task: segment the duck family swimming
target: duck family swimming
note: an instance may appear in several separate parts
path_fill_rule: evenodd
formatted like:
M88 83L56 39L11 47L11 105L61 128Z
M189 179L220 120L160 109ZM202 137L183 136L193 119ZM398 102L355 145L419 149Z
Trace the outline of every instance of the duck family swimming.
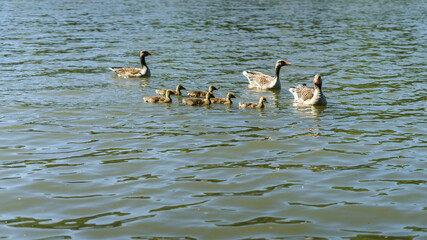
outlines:
M313 82L314 84L314 88L308 88L306 84L300 84L294 87L288 88L294 97L294 102L299 106L324 106L328 104L325 96L322 91L322 79L320 75L315 75ZM283 60L277 60L275 65L273 77L257 71L243 71L243 75L247 78L249 82L248 89L269 90L281 90L280 71L283 66L292 65L288 62ZM210 85L208 91L202 91L198 90L194 91L187 91L187 96L195 97L182 100L183 104L188 105L195 106L215 104L232 104L231 98L235 98L234 93L228 93L226 98L215 98L213 95L213 91L218 89L214 85ZM153 54L147 50L142 50L139 55L140 55L141 68L129 67L115 67L109 68L113 71L116 72L118 77L127 78L151 77L151 72L146 63L145 57ZM156 94L161 95L165 95L165 97L160 96L144 97L144 101L148 103L168 103L172 102L171 95L182 96L181 90L187 90L180 84L178 84L175 90L169 89L160 89L156 90ZM267 98L263 95L257 103L249 102L239 102L239 108L264 108L264 103L267 103Z

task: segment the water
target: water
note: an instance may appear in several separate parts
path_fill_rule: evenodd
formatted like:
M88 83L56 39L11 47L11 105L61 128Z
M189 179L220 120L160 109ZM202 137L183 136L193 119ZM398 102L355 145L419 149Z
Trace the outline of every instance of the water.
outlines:
M0 239L363 239L427 239L426 122L426 77L427 37L425 1L191 1L128 1L124 3L108 1L15 1L2 1L0 12L1 79L0 84ZM209 108L183 106L175 96L172 104L147 104L141 99L161 88L174 88L179 82L189 90L206 89L210 83L217 86L216 96L225 96L228 91L238 96L231 107L216 105ZM322 74L328 103L326 108L299 108L292 105L292 96L286 89L303 81L311 86L314 74ZM276 59L283 59L292 63L281 71L283 90L278 92L246 91L247 82L242 70L254 70L272 74ZM138 66L139 50L148 50L156 54L146 58L153 77L146 79L119 79L106 68L113 66ZM256 101L263 94L270 99L264 110L238 110L238 101Z

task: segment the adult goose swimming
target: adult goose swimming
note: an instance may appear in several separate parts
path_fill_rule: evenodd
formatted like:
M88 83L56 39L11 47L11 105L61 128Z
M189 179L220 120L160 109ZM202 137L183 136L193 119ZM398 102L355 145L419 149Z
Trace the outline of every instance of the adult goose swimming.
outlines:
M214 85L210 85L208 91L209 92L203 91L187 91L187 95L193 97L205 97L208 92L212 93L214 90L218 90L217 89ZM213 98L213 95L212 96Z
M171 97L170 99L171 91L172 90L167 90L166 93L166 97L158 96L145 97L143 98L145 102L150 103L171 103L172 101Z
M267 101L266 97L262 96L259 101L259 103L247 102L239 102L239 107L242 108L257 108L259 109L264 108L264 102L268 102Z
M231 98L235 98L235 95L233 93L229 92L226 96L226 98L211 98L211 103L214 104L232 104Z
M153 54L147 51L143 50L141 51L140 52L140 60L142 68L126 67L116 67L108 68L111 70L117 73L119 77L128 78L133 78L148 77L152 76L150 70L147 65L145 59L146 56L153 55Z
M283 60L278 60L276 63L274 73L274 77L264 74L260 72L252 71L243 71L243 75L246 76L250 84L248 86L249 89L272 90L281 89L281 85L279 76L282 65L283 66L292 64Z
M186 88L185 88L180 84L178 84L176 88L176 90L168 89L160 89L156 90L156 94L161 95L165 95L168 90L172 93L169 94L174 95L181 96L181 90L186 90Z
M211 92L208 92L205 97L205 99L197 98L191 98L183 99L182 101L185 105L196 106L209 105L211 104L211 100L212 96L213 96Z
M322 80L320 75L315 75L313 82L314 82L314 88L308 88L305 84L301 84L295 87L289 89L289 91L293 94L294 98L294 101L300 105L306 105L323 106L327 105L327 101L325 96L322 91Z

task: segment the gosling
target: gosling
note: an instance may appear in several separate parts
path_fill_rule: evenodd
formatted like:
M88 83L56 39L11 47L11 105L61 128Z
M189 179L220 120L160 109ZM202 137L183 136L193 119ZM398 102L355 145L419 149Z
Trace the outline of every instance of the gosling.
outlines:
M208 92L206 95L205 99L197 98L191 98L183 99L182 101L185 105L194 106L210 105L211 104L211 100L212 96L213 96L211 92Z
M227 98L211 98L211 103L214 104L232 104L231 98L236 98L234 94L230 92L229 92L226 97Z
M210 85L209 88L208 92L207 92L205 91L187 91L187 95L193 97L202 97L202 98L206 96L206 95L209 91L211 94L214 90L218 90L217 89L214 85Z
M170 99L171 91L172 90L167 90L166 93L166 97L158 96L145 97L143 98L145 102L150 103L171 103L172 101L171 97Z
M268 103L267 99L265 98L267 97L262 96L260 99L258 104L256 103L248 102L250 103L244 102L239 102L239 107L242 108L255 108L260 109L264 108L264 102Z
M180 84L179 83L176 87L176 90L169 89L160 89L156 90L156 94L161 95L165 95L167 91L168 90L172 91L171 92L171 95L175 95L179 96L183 95L181 94L181 90L186 90L186 88L185 88Z

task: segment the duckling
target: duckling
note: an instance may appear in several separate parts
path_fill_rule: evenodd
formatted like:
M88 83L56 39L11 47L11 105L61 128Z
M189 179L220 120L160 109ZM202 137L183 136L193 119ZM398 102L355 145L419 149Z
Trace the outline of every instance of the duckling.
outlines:
M315 75L313 82L314 82L314 88L308 88L305 84L301 84L295 87L289 89L289 90L294 96L294 101L300 105L306 105L323 106L327 105L327 101L325 96L322 91L322 80L320 75Z
M168 90L172 91L171 92L171 95L174 95L181 96L181 90L186 90L186 88L185 88L180 84L178 84L176 88L176 90L167 89L162 89L156 90L156 94L161 95L165 95L167 91Z
M259 109L264 108L264 102L267 102L268 104L266 97L262 96L260 99L258 105L257 103L247 102L239 102L239 107L242 108L257 108Z
M232 104L231 98L235 98L235 95L233 93L229 92L226 97L227 98L211 98L211 103L214 104Z
M172 101L171 97L170 99L171 91L172 90L167 90L166 93L166 97L158 96L145 97L143 98L145 102L150 103L171 103Z
M210 105L211 103L211 99L213 96L211 92L207 92L205 99L197 98L191 98L183 99L183 101L182 102L187 105L193 106Z
M108 68L111 70L117 73L118 77L129 78L131 78L150 77L151 75L150 69L148 67L145 61L145 57L153 54L147 51L144 50L140 51L140 60L142 68L128 67L114 67Z
M187 91L187 95L193 97L205 97L208 92L210 92L211 94L214 90L218 90L217 89L214 85L210 85L209 87L209 91L207 92L205 91Z

